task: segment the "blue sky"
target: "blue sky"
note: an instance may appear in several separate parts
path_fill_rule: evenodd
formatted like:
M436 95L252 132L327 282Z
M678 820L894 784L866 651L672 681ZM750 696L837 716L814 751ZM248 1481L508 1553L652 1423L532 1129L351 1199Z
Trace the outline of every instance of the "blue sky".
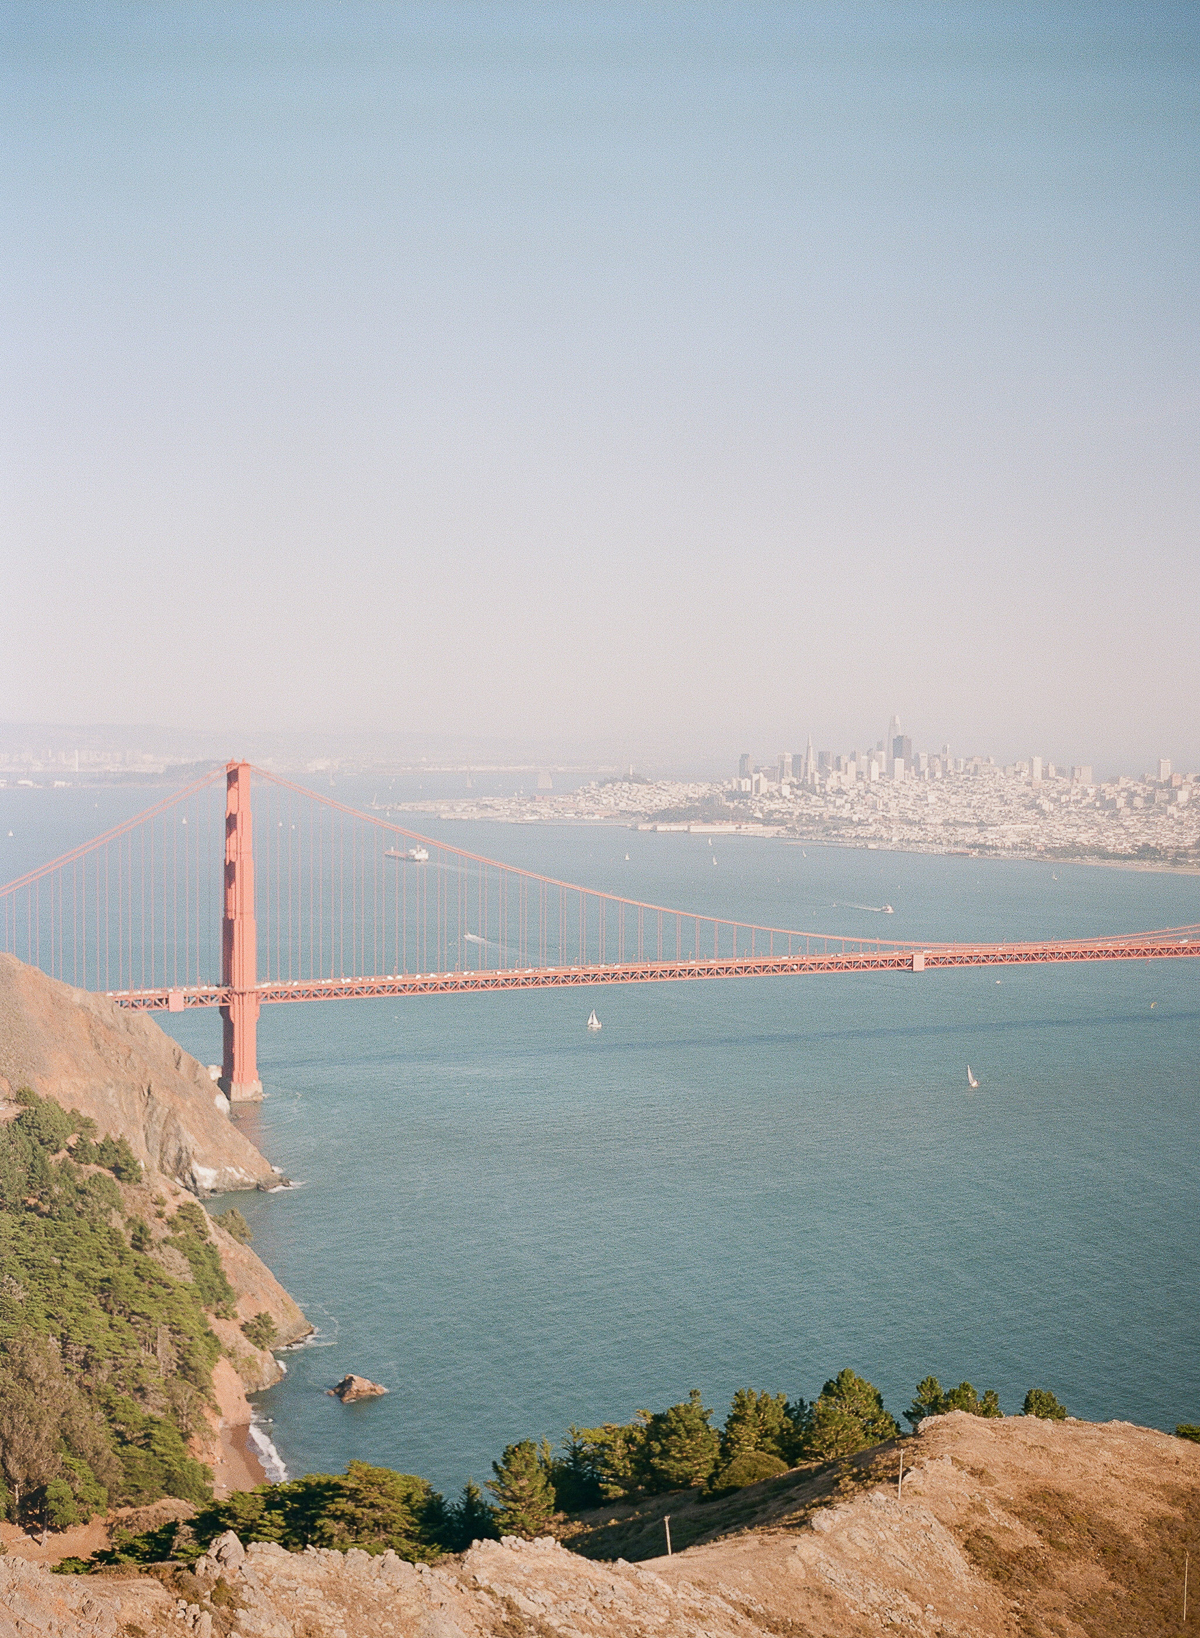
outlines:
M921 743L1140 769L1161 753L1200 766L1197 502L1197 11L1166 6L468 5L20 5L3 15L4 602L0 687L8 720L146 722L225 728L364 726L591 745L650 760L875 740L893 709Z

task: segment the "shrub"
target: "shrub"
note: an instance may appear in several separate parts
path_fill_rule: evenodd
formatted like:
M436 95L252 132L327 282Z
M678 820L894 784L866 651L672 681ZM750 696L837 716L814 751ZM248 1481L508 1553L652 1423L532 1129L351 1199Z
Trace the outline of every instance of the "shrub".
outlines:
M271 1315L265 1311L260 1311L251 1319L242 1323L241 1330L254 1347L261 1349L270 1349L277 1339L278 1333L276 1325Z
M252 1240L251 1230L244 1217L237 1208L230 1208L214 1219L230 1236L240 1243L246 1245L250 1244Z
M77 1161L101 1153L127 1176L137 1161L119 1139L94 1142L94 1125L25 1090L20 1116L0 1128L0 1472L6 1487L3 1510L28 1523L74 1508L81 1518L123 1502L146 1502L170 1493L201 1504L211 1498L208 1471L188 1454L186 1440L199 1427L220 1347L205 1318L204 1295L223 1297L223 1273L206 1288L174 1279L144 1251L153 1243L142 1218L128 1219L129 1239L114 1216L126 1210L119 1185L108 1171L83 1171ZM207 1232L205 1214L195 1205L176 1227ZM79 1135L70 1156L61 1158L65 1128ZM201 1246L201 1273L213 1273Z
M62 1478L55 1478L46 1487L45 1494L44 1513L49 1526L56 1530L63 1530L79 1522L79 1513L72 1490L68 1482Z
M1026 1394L1022 1408L1022 1414L1056 1421L1065 1419L1069 1413L1052 1392L1039 1389L1031 1389Z
M441 1499L422 1478L351 1461L344 1475L314 1474L278 1485L261 1485L250 1491L235 1492L222 1502L207 1507L190 1519L188 1537L181 1540L174 1522L139 1536L115 1539L114 1547L95 1556L90 1567L195 1559L219 1535L232 1528L243 1542L271 1541L294 1553L310 1545L342 1550L357 1546L374 1555L390 1549L411 1562L432 1562L444 1551L436 1533L448 1514Z
M721 1496L788 1471L788 1464L779 1457L762 1450L741 1451L711 1475L706 1488L706 1495L714 1497Z
M1181 1423L1176 1425L1175 1432L1178 1437L1200 1444L1200 1425Z
M981 1398L969 1382L964 1381L955 1388L943 1390L937 1378L929 1375L918 1384L913 1403L905 1413L905 1417L915 1429L925 1417L943 1414L958 1410L986 1418L999 1418L1003 1416L995 1390L987 1390Z
M196 1202L185 1202L169 1221L173 1231L167 1242L182 1252L189 1264L204 1307L223 1318L233 1318L236 1312L234 1293L225 1275L217 1248L210 1238L207 1213Z

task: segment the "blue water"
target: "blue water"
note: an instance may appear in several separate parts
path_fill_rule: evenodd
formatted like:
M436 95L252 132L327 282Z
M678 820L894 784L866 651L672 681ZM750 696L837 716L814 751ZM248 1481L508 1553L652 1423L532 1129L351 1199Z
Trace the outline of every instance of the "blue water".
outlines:
M1200 1167L1200 962L761 980L280 1007L263 1013L259 1055L268 1101L237 1116L245 1132L304 1188L232 1197L251 1223L257 1249L320 1327L316 1344L287 1354L288 1379L260 1400L290 1471L337 1470L354 1456L423 1474L447 1492L486 1475L505 1443L664 1406L697 1385L720 1416L739 1385L809 1396L846 1363L873 1379L898 1415L923 1374L995 1388L1011 1412L1031 1385L1051 1387L1075 1414L1167 1426L1200 1419L1197 1174ZM920 856L677 834L450 824L423 827L466 847L634 897L818 930L920 939L1103 933L1200 921L1200 877ZM99 794L0 792L0 818L14 813L18 867L147 802L146 792ZM215 1014L170 1018L177 1037L206 1063L219 1053ZM350 1369L387 1384L387 1398L343 1408L323 1390ZM593 1001L605 1025L597 1037L582 1027ZM893 916L849 907L889 903Z
M320 1328L319 1345L288 1354L288 1380L261 1401L289 1470L337 1469L354 1456L424 1474L446 1491L486 1475L505 1443L662 1407L697 1385L721 1416L735 1388L748 1385L810 1397L846 1363L872 1378L898 1414L925 1373L996 1389L1011 1412L1031 1385L1051 1387L1076 1415L1162 1425L1200 1418L1197 1213L1200 963L1092 967L767 980L287 1007L263 1014L259 1052L269 1100L239 1117L245 1130L303 1189L239 1200L261 1253ZM446 838L562 876L661 901L898 938L1099 932L1200 921L1200 880L1193 877L886 854L622 831L446 826ZM346 1409L322 1391L350 1369L388 1385L388 1398ZM215 1029L196 1014L171 1021L202 1058L214 1054ZM888 917L839 907L849 900L895 906ZM593 999L605 1025L598 1037L582 1028Z

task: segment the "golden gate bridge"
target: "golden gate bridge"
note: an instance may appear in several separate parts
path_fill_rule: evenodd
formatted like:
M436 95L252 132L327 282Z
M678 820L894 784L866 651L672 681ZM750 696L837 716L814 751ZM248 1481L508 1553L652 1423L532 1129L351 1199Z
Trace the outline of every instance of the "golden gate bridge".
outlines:
M909 943L789 930L661 906L558 880L431 839L244 762L229 762L134 817L0 888L0 948L76 987L101 992L125 1009L176 1012L198 1007L219 1007L223 1022L222 1082L233 1101L259 1095L255 1026L264 1003L746 977L1193 957L1200 954L1200 925L1097 938L993 943Z

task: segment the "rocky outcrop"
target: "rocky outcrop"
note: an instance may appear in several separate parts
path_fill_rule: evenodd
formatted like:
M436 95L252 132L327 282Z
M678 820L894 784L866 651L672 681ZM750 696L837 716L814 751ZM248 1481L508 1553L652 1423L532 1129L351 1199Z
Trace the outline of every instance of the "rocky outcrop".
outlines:
M61 1577L0 1558L0 1638L59 1631L99 1638L140 1628L145 1637L184 1632L215 1638L235 1633L271 1638L340 1634L342 1638L520 1638L761 1638L786 1632L819 1638L901 1631L919 1638L1003 1638L1054 1633L1060 1638L1111 1638L1177 1629L1185 1551L1193 1550L1200 1488L1200 1446L1128 1424L1053 1424L1028 1418L988 1421L958 1413L926 1422L918 1439L907 1442L904 1496L890 1477L830 1505L780 1516L778 1523L637 1565L580 1558L552 1539L476 1543L465 1555L415 1567L395 1556L310 1549L292 1556L275 1544L243 1544L229 1531L190 1570L163 1571L161 1580ZM897 1461L895 1447L884 1447L874 1460L878 1468Z
M359 1400L384 1395L390 1392L387 1388L375 1383L364 1377L351 1373L342 1379L334 1388L327 1390L330 1395L336 1397L344 1404L352 1403Z
M72 988L0 952L0 1100L23 1085L91 1117L102 1132L125 1137L141 1162L198 1194L273 1186L282 1181L280 1174L228 1119L228 1105L206 1069L170 1039L148 1015L123 1010L105 997Z

